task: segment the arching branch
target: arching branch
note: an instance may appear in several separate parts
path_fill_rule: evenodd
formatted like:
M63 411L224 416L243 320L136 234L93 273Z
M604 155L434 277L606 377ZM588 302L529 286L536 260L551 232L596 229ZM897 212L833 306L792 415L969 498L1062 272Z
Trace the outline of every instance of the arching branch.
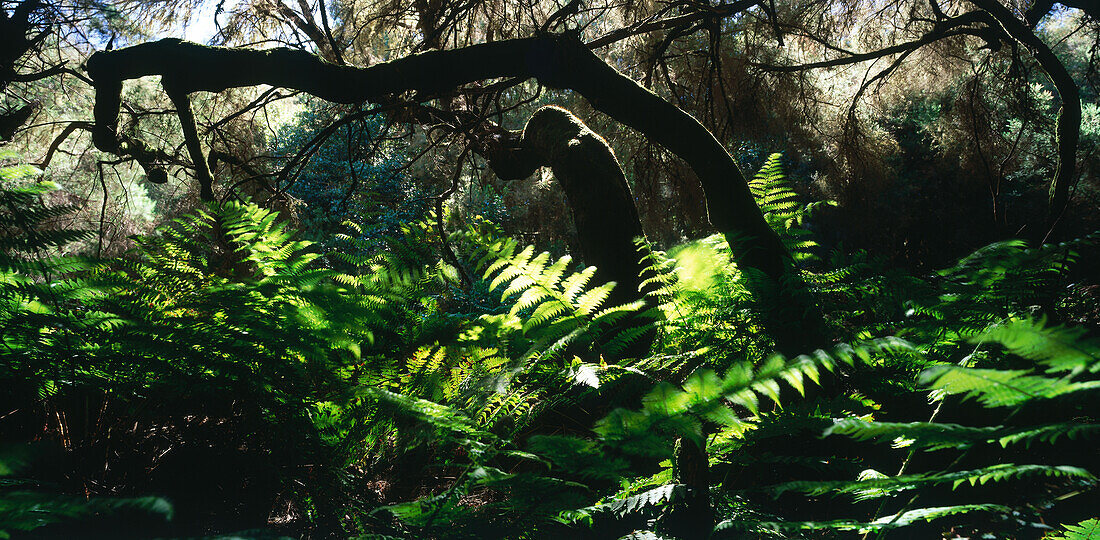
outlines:
M586 262L597 267L597 281L617 281L617 286L612 293L611 304L625 303L638 299L643 266L633 240L644 235L635 204L622 169L610 146L579 119L564 108L549 106L540 109L529 119L523 131L521 149L523 165L511 168L515 175L504 180L526 178L538 167L549 166L568 199L578 233L581 254Z
M89 131L93 130L93 124L89 122L75 121L67 124L49 145L43 159L36 166L42 169L48 169L54 155L63 143L72 133L78 129Z
M793 65L778 65L754 63L750 64L771 72L796 72L808 70L836 67L864 62L898 54L910 53L917 49L941 40L962 35L982 35L982 28L973 28L975 24L988 24L988 17L978 12L969 12L956 17L947 18L937 22L932 29L917 39L870 51L857 53L843 50L838 47L822 44L830 49L843 52L843 56L832 59Z

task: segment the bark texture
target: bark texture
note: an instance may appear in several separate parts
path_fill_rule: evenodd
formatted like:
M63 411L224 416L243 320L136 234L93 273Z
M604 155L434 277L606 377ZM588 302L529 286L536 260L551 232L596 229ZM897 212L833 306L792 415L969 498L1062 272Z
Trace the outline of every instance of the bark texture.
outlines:
M117 130L123 80L159 74L170 78L176 92L221 91L229 88L265 84L300 90L333 102L348 103L378 100L397 93L414 92L417 100L430 100L433 95L476 81L504 77L532 77L548 87L571 89L586 98L597 109L673 152L693 168L704 188L711 223L729 239L739 266L757 271L779 289L786 290L794 275L786 248L765 221L742 174L731 156L707 129L693 117L628 78L594 55L575 35L542 35L530 38L500 41L443 51L431 51L364 68L334 65L303 51L287 49L255 50L208 47L175 39L167 39L92 55L86 66L96 86L94 143L99 149L115 153L124 152ZM800 295L781 293L780 302L798 302L795 310L782 310L801 314L795 321L782 316L765 320L782 352L793 355L827 345L816 309Z
M42 7L41 0L28 0L17 4L10 14L0 6L0 90L5 89L11 82L21 79L15 67L19 59L39 46L48 34L48 30L41 31L33 36L29 35L33 28L31 18L35 11ZM10 140L15 133L35 112L36 106L29 104L21 107L13 107L9 110L0 112L0 141Z
M644 267L634 241L644 234L634 201L621 166L607 142L566 109L547 105L535 112L528 121L523 131L519 157L513 156L508 172L513 176L501 178L508 180L526 178L539 167L549 166L566 194L578 233L581 254L585 263L597 267L594 283L613 281L617 284L608 299L609 304L616 305L647 299L641 288L641 273ZM623 354L628 357L646 354L654 337L652 331L639 340Z
M529 120L523 132L523 145L531 165L550 167L567 196L578 232L581 255L586 263L597 267L597 281L614 281L618 284L610 299L612 303L627 303L638 299L641 270L640 255L634 247L634 239L644 235L634 202L621 167L609 145L575 116L565 109L553 106L540 108Z

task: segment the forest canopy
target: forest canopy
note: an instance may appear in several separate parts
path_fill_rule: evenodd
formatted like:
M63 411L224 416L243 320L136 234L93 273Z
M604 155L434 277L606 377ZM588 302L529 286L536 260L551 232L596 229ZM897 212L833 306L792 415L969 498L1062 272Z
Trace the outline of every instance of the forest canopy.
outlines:
M0 537L492 538L1100 538L1097 448L1100 372L1100 178L1100 6L1090 0L625 0L79 0L0 0L0 385Z

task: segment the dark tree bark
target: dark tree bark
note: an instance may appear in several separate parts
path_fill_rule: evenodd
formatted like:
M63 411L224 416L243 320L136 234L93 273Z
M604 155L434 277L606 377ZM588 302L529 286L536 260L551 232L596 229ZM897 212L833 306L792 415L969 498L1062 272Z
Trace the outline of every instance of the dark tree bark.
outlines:
M674 505L668 520L670 532L674 537L684 539L709 538L713 530L715 517L710 498L709 459L705 449L705 439L700 443L685 436L677 440L674 452L674 474L677 481L687 489L682 501Z
M1100 21L1100 1L1096 0L1061 0L1057 2L1067 7L1079 9L1094 20ZM1037 0L1028 9L1025 15L1029 26L1035 27L1038 23L1053 7L1056 2L1053 0Z
M19 59L39 46L48 34L48 30L43 30L32 36L30 35L33 28L32 15L43 6L40 0L26 0L9 13L5 9L0 9L0 90L4 90L11 82L21 79L15 67ZM0 140L9 140L14 134L32 115L37 107L30 105L21 106L0 113Z
M265 84L301 90L336 103L353 103L381 99L396 93L415 91L419 101L475 81L504 77L533 77L546 86L572 89L587 99L594 107L673 152L692 167L704 187L711 223L728 237L739 266L766 278L770 285L780 291L777 301L792 309L766 310L768 327L782 352L797 355L826 345L819 312L806 296L795 293L798 278L785 247L763 218L743 176L730 154L699 121L599 60L578 38L568 35L542 35L536 37L487 43L453 50L427 52L364 68L333 65L305 52L287 49L253 50L210 47L169 39L94 54L86 64L96 88L94 145L105 152L126 153L117 132L122 80L160 74L170 79L176 92L221 91L229 88Z
M563 108L549 106L539 109L527 122L522 139L522 163L513 163L505 180L515 180L529 177L538 167L549 166L566 194L578 232L581 255L586 263L597 267L596 281L616 281L617 285L610 299L612 303L625 303L637 300L641 281L639 276L643 268L638 251L634 247L634 239L644 236L638 213L621 167L609 145L575 116Z
M640 299L650 304L641 288L643 265L634 240L645 235L625 175L610 146L579 119L564 108L547 106L534 113L523 129L521 147L505 157L497 155L496 164L507 160L509 165L495 168L504 180L514 180L528 177L541 166L549 166L566 194L578 233L581 254L585 263L597 267L594 283L613 281L617 284L608 299L610 305L626 304ZM655 335L649 332L623 353L627 357L645 355ZM627 326L639 322L626 321Z
M33 25L31 18L36 11L43 7L41 0L26 0L15 8L10 14L4 9L0 9L0 90L6 87L8 83L15 79L17 74L15 67L16 62L28 52L36 48L48 34L48 30L44 30L33 36L30 35Z
M166 92L176 108L178 117L180 121L185 140L185 144L192 159L193 165L196 170L196 178L200 185L200 197L204 200L212 200L214 196L213 189L213 178L206 155L202 149L201 142L197 130L197 126L187 93L177 90L177 85L166 77L162 83Z
M11 139L18 130L34 114L36 107L33 105L25 105L21 107L16 108L4 113L0 113L0 141L7 141Z

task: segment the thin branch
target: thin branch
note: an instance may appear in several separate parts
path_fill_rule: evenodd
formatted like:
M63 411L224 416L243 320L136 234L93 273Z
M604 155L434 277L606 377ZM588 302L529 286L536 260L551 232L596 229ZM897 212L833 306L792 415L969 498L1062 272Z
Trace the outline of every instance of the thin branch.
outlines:
M94 127L92 122L77 121L70 123L63 128L61 132L50 144L45 155L40 163L36 164L37 167L44 170L48 167L55 153L63 142L77 129L80 129L91 132Z
M591 49L598 49L637 35L688 25L705 19L729 17L759 4L761 0L741 0L730 4L717 6L705 11L700 11L693 13L635 24L625 28L611 32L585 44Z
M450 187L435 197L436 217L437 230L440 238L443 256L459 271L463 285L467 287L473 282L467 272L458 259L451 246L445 229L443 215L443 203L457 191L466 159L473 145L468 142L457 160L456 167L452 177Z

